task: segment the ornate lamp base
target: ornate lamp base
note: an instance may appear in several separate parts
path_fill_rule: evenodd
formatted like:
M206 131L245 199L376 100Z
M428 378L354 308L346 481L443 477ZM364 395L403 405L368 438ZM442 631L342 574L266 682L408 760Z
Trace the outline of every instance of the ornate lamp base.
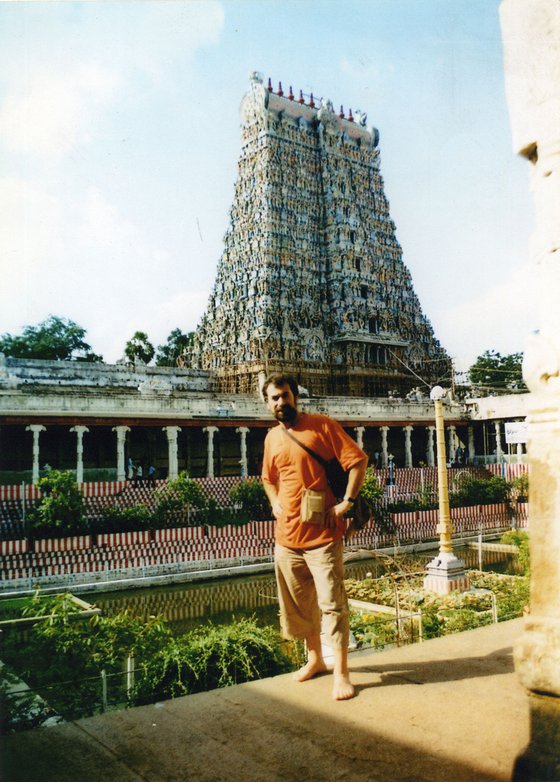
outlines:
M439 594L447 594L453 591L458 590L465 591L469 589L469 580L466 574L464 562L460 560L452 553L439 553L427 566L427 574L424 580L424 589Z

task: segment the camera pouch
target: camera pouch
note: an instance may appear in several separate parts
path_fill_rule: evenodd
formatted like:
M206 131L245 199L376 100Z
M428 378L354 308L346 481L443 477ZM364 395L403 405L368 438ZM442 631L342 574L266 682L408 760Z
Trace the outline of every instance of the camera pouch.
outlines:
M304 489L302 494L301 507L301 522L318 525L323 525L325 517L325 492L312 490L308 489Z

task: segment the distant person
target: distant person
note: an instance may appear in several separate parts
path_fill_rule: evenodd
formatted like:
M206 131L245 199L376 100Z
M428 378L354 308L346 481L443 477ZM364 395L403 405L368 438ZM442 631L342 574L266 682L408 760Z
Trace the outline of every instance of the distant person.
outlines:
M134 477L134 465L133 461L131 457L128 458L127 467L127 480L131 481Z
M148 474L147 476L149 485L153 487L155 483L156 473L156 469L151 463L148 468Z
M379 467L380 459L380 455L379 451L375 451L373 457L375 469Z
M135 487L141 486L142 485L143 477L143 469L141 464L139 463L136 468L135 477Z

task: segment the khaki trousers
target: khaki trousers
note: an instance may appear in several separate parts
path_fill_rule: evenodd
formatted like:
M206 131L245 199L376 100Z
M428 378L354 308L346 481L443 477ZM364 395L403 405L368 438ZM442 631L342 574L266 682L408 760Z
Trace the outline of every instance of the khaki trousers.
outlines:
M338 649L347 648L349 639L348 603L344 586L343 541L339 540L314 549L292 549L275 544L275 567L280 607L280 621L283 637L290 639L302 639L321 634L321 624L324 633L331 646Z

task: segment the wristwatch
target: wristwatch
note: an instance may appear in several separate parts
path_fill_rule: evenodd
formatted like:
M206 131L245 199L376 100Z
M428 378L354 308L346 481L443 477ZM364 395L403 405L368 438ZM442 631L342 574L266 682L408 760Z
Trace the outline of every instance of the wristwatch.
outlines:
M353 498L348 496L344 496L343 500L348 502L352 504L354 504L356 500L356 498Z

